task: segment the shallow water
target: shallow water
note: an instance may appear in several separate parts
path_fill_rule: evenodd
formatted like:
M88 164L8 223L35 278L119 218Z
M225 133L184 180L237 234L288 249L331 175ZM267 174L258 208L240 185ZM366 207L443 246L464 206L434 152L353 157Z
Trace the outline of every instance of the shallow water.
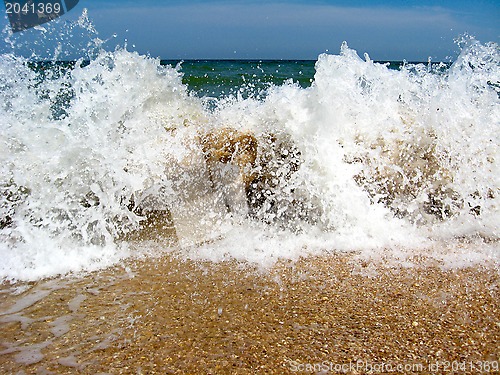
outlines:
M355 364L357 373L369 373L369 366L408 366L398 373L446 373L445 366L461 366L455 373L478 373L481 365L484 373L494 373L498 368L500 329L498 305L498 271L492 268L480 267L443 270L436 261L413 258L414 266L410 268L401 266L381 267L380 263L363 260L352 253L346 256L309 257L294 261L281 261L266 270L259 270L244 262L227 261L215 263L186 261L182 255L152 257L84 275L11 285L3 284L0 289L0 367L7 373L93 374L98 373L146 374L161 373L253 374L257 373L284 374L297 373L298 366L325 364L336 366ZM303 367L300 373L312 373Z

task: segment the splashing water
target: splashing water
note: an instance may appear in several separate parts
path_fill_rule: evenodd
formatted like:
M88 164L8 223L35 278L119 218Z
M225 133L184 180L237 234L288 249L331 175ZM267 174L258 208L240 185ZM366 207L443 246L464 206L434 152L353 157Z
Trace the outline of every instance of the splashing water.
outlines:
M180 67L161 66L158 60L120 49L99 52L88 64L78 61L71 67L54 64L48 69L34 69L27 60L10 54L0 55L0 241L0 279L35 279L61 273L105 267L135 253L130 236L152 225L160 236L167 226L174 226L179 244L172 246L188 257L220 261L229 257L269 266L280 258L293 259L306 254L353 250L372 257L390 247L408 256L419 250L465 238L474 245L461 258L498 261L500 180L498 167L500 74L498 45L468 40L457 60L450 66L405 64L399 71L359 56L344 44L339 55L320 55L312 86L306 89L292 83L271 87L263 98L220 99L215 106L189 93L181 78Z

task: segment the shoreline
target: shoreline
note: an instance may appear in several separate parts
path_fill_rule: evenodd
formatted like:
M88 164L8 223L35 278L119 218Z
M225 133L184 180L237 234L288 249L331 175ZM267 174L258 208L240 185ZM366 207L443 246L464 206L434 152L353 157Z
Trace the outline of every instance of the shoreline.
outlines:
M216 263L182 260L170 253L160 257L127 261L123 265L73 278L62 278L0 286L0 368L5 373L92 374L102 373L119 374L250 374L325 373L385 373L402 366L402 373L447 373L446 365L457 367L455 373L478 373L478 366L498 371L500 332L499 284L500 276L497 268L480 266L446 270L430 265L405 268L355 260L352 254L310 257L294 261L282 261L266 272L234 261Z

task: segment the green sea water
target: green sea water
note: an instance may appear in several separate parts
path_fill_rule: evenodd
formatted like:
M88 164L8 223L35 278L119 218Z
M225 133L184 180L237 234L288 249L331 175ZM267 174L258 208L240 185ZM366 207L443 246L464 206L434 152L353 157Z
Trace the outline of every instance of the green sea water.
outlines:
M179 61L161 60L162 65L178 66L183 74L183 81L191 91L200 96L217 97L236 96L240 95L245 98L250 96L257 97L264 95L266 90L273 85L278 86L290 80L302 87L310 86L314 76L315 61L311 60L197 60Z
M303 88L310 87L314 80L316 60L161 60L160 65L176 67L182 75L182 81L191 93L199 97L218 98L235 97L263 99L267 94L268 89L273 86L280 86L287 82L295 84ZM57 61L55 62L34 62L29 64L39 75L40 80L46 79L48 74L52 79L59 77L79 63L83 66L88 65L90 61ZM391 61L389 62L379 62L387 65L390 69L398 70L407 62L401 61ZM412 62L411 64L428 64L426 63Z
M316 60L160 60L160 65L176 68L182 74L182 81L192 95L207 99L215 99L207 104L209 108L216 105L216 100L231 97L245 99L250 97L259 100L265 99L271 87L291 83L304 88L310 87L314 81ZM52 61L32 62L28 65L37 73L38 81L57 79L74 69L76 65L87 66L91 61ZM51 105L54 118L64 117L74 95L73 91L69 85L66 89L61 90ZM404 61L381 62L387 65L389 69L398 70L407 62ZM416 66L427 66L428 63L407 63ZM447 64L433 63L434 66L441 64L446 68Z
M279 86L287 82L292 82L304 88L309 87L314 79L316 60L188 60L184 61L174 60L161 60L162 65L178 66L183 76L183 82L188 86L189 90L199 96L220 98L229 96L254 97L258 99L265 97L267 89L272 86ZM390 69L399 69L404 62L399 61L387 62Z

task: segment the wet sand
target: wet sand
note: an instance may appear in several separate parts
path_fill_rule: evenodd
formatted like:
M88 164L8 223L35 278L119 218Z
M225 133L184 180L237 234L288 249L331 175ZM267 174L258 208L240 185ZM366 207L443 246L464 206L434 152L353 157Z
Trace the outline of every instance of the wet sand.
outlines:
M410 374L443 373L497 373L500 347L499 271L493 267L478 267L444 271L432 264L410 268L392 267L357 261L352 255L307 258L294 262L279 262L272 270L262 271L234 262L214 264L188 261L166 254L159 258L130 261L126 264L77 278L55 279L0 287L0 372L6 374L184 374L401 373Z

